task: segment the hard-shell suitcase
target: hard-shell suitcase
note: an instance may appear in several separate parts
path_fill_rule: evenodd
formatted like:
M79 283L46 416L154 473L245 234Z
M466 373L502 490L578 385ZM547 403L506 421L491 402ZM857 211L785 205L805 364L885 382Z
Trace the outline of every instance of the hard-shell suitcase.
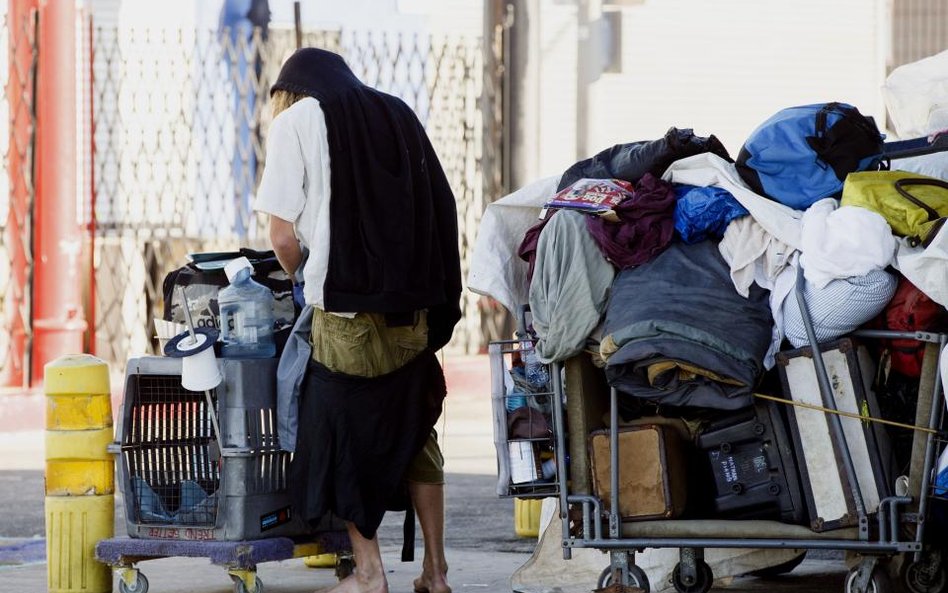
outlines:
M842 456L843 452L833 437L827 414L822 411L792 405L788 414L796 456L798 461L812 530L827 531L857 524L858 519L853 489L847 476ZM879 418L880 412L871 388L875 367L867 349L849 337L820 345L837 410L851 414ZM891 493L892 450L888 436L882 424L841 416L840 420L854 467L866 514L876 513L880 501ZM822 408L823 404L814 366L812 348L806 347L777 354L777 361L786 398Z
M667 419L664 423L645 423L633 426L620 426L618 438L619 482L619 514L623 521L678 517L684 512L687 499L687 432L680 420ZM589 444L593 492L603 501L605 509L611 509L610 453L609 430L597 430L590 433Z
M793 447L781 409L773 402L757 401L751 408L728 414L711 422L695 440L707 469L712 475L716 491L712 506L714 513L722 517L742 519L772 519L795 524L805 524L806 510L801 490Z

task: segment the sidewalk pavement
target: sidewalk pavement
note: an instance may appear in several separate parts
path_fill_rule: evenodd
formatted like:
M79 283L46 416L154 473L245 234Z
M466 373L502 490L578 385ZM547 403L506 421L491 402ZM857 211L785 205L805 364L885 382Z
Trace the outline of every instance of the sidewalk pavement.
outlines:
M489 369L487 356L447 357L443 361L449 389L442 419L437 423L446 462L446 551L454 593L511 591L510 576L531 557L536 540L518 538L514 532L513 500L496 497L496 464L491 423ZM39 593L46 590L43 496L43 411L45 403L41 393L0 396L0 500L16 509L0 515L0 593ZM224 569L205 560L175 557L143 562L138 566L150 581L150 593L226 593L234 590ZM778 581L743 577L716 581L714 590L808 593L842 588L846 572L841 559L812 554L796 571ZM296 593L324 591L337 582L332 570L306 568L301 559L259 564L258 572L267 593ZM416 563L400 563L402 513L389 513L378 532L391 592L412 592L412 580L420 571L420 529L416 547ZM116 536L126 534L121 496L116 495ZM560 590L553 581L544 593L554 593ZM668 583L652 583L653 592L667 587ZM121 393L116 393L115 413L120 409ZM608 564L608 555L602 555L602 567ZM122 384L113 380L113 391ZM576 569L566 564L563 571ZM590 580L589 591L596 585Z
M445 456L447 513L446 526L447 556L455 591L509 591L509 577L529 556L536 542L514 535L513 500L498 498L495 493L496 467L490 413L489 370L486 356L446 357L442 360L449 389L443 415L437 426ZM40 392L3 395L0 399L0 501L20 500L17 512L7 513L0 521L0 592L39 593L46 590L46 576L43 501L44 395ZM140 563L139 567L149 579L151 593L222 593L234 590L225 570L200 558L168 558ZM260 564L257 570L267 593L299 593L330 588L336 581L332 570L307 568L300 559ZM402 513L389 513L378 533L391 591L412 591L412 580L419 574L422 554L420 532L416 544L416 563L400 563ZM126 534L121 496L116 495L116 536ZM121 405L120 380L113 379L113 413L118 414Z

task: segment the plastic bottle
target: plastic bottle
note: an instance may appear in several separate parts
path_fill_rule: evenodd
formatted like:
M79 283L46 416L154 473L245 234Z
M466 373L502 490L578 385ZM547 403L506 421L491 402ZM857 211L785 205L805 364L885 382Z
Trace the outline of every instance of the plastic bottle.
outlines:
M556 466L555 459L551 458L544 461L541 465L542 478L547 480L553 478L556 474Z
M251 279L252 267L247 257L239 257L226 264L225 271L230 284L219 291L218 299L221 325L222 356L230 358L267 358L275 356L276 351L273 336L274 317L273 312L274 297L269 289Z
M510 412L527 405L527 400L526 396L522 394L522 392L513 391L507 395L505 403L506 410Z
M524 363L525 376L528 384L538 391L546 391L549 380L549 375L546 365L539 361L534 347L531 343L522 353L522 359Z

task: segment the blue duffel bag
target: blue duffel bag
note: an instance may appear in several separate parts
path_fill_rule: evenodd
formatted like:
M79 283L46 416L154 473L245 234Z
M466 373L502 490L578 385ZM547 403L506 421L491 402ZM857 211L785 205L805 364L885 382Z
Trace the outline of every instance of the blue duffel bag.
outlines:
M884 137L879 131L873 119L860 113L857 108L844 103L832 102L787 108L778 112L753 131L741 149L736 164L740 176L755 192L796 209L804 210L819 199L839 196L846 176L851 172L877 169L882 159Z

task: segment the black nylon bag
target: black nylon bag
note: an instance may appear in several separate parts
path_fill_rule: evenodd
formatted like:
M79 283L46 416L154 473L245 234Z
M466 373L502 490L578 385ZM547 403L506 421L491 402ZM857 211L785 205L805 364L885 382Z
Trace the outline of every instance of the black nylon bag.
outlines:
M223 268L203 269L200 265L218 262L222 263L241 256L247 257L253 267L253 280L270 289L274 296L274 339L279 355L301 310L293 299L293 280L282 268L272 250L261 251L242 247L239 251L209 254L196 254L195 260L170 272L163 279L163 320L186 324L180 287L184 288L194 326L219 329L220 312L218 302L218 292L229 283Z

